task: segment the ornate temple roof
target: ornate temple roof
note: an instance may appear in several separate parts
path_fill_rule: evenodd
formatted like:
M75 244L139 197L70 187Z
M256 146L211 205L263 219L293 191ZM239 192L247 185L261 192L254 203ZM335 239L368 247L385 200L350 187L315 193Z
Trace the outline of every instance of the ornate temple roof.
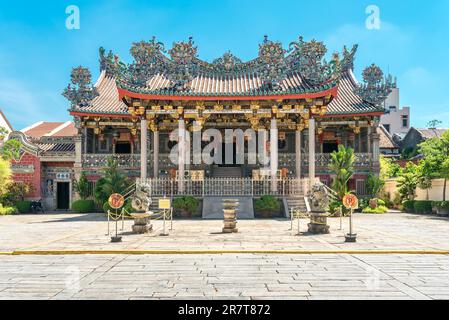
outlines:
M394 84L391 77L384 78L381 70L374 65L366 69L363 75L364 84L359 85L352 72L357 45L350 50L344 47L342 54L334 53L330 62L326 61L324 57L327 52L325 45L314 40L306 43L301 36L298 41L290 43L289 50L285 50L279 42L272 42L266 37L260 46L258 57L248 62L244 62L228 52L222 57L210 63L199 59L196 54L198 50L193 41L173 43L173 48L166 52L162 43L157 42L154 38L150 41L134 43L130 51L135 60L129 64L120 61L119 57L110 52L106 55L104 49L100 47L101 76L94 87L90 87L91 77L89 70L81 67L72 70L72 83L63 93L73 103L70 112L80 114L128 115L128 106L122 101L124 97L147 100L253 100L312 99L326 96L334 97L328 108L328 115L364 114L383 111L379 101L383 101Z
M358 85L352 70L348 70L343 72L339 83L338 90L338 94L336 98L328 105L328 115L338 115L353 114L368 113L377 112L381 111L384 112L384 110L381 106L377 106L373 104L363 100L356 92Z

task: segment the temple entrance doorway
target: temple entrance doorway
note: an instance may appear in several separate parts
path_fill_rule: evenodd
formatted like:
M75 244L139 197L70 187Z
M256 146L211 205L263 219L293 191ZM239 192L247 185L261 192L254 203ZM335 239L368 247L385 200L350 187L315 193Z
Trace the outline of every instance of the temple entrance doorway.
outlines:
M70 206L70 183L68 182L57 182L57 210L69 210Z

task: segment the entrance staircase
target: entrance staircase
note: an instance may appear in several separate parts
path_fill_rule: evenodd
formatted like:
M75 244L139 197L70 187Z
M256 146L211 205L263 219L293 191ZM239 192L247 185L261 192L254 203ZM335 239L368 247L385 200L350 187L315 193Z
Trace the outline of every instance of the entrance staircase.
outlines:
M294 210L298 210L303 213L307 213L307 208L305 200L303 196L297 196L293 197L285 197L283 200L285 217L290 218L290 214L292 209Z
M240 167L218 167L218 166L213 168L213 173L212 173L214 178L242 178L242 171Z

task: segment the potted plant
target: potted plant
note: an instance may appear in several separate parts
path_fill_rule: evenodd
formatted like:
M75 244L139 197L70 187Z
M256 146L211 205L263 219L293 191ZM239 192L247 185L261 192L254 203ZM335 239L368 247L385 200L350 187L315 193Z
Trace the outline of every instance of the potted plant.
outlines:
M183 197L174 199L173 204L173 208L178 211L183 218L191 218L193 214L197 212L199 206L199 202L196 198L189 196L185 196L187 197Z
M256 200L255 205L257 211L261 213L263 218L270 218L275 214L279 213L280 209L280 204L278 200L278 199L273 196L262 196L260 199Z

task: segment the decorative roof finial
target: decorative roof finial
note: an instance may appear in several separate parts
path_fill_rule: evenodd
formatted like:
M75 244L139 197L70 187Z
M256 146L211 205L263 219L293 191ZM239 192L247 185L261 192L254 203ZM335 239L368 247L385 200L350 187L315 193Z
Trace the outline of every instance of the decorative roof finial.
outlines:
M348 50L346 46L344 46L343 51L342 70L346 71L347 70L353 70L354 68L354 60L356 52L357 52L358 46L356 43L352 48L351 51Z
M396 85L391 75L384 77L383 72L377 65L373 64L363 70L363 83L356 89L356 93L359 94L362 99L379 107L386 99Z
M96 88L91 85L91 75L90 71L86 68L80 66L72 69L71 78L71 84L64 90L62 95L68 99L71 103L73 107L83 107L89 105L92 99L98 96Z

